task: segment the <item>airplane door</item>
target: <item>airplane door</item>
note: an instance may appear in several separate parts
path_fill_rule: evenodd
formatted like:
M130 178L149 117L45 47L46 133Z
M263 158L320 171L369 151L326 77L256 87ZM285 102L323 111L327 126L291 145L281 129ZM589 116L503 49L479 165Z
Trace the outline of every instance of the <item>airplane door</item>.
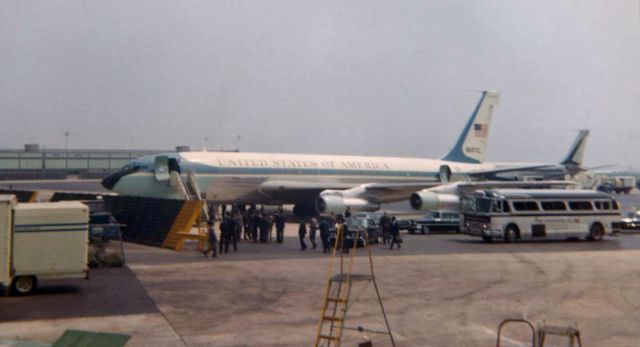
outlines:
M447 165L441 165L439 169L439 176L440 182L445 183L446 183L450 181L451 174L451 170L449 166Z
M154 170L155 178L159 181L167 181L170 179L169 164L169 158L166 156L155 156Z

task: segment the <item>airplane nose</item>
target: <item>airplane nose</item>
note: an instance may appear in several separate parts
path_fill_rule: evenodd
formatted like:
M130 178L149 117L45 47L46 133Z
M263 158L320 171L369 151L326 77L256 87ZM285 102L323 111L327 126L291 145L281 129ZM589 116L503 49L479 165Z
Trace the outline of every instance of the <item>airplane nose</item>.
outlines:
M113 189L121 178L125 176L135 172L138 171L138 167L133 167L135 168L125 169L121 170L106 177L101 182L102 186L109 190L113 190Z

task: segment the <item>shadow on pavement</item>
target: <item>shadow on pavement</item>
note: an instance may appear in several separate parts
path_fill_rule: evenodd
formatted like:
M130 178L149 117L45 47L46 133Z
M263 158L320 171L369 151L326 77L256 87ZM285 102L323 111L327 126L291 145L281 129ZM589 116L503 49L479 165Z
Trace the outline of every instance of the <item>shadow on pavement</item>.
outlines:
M76 318L81 317L122 315L131 314L154 313L159 311L136 277L127 267L122 268L109 268L92 270L90 280L79 279L48 281L42 281L34 295L19 297L0 297L0 322L46 319Z

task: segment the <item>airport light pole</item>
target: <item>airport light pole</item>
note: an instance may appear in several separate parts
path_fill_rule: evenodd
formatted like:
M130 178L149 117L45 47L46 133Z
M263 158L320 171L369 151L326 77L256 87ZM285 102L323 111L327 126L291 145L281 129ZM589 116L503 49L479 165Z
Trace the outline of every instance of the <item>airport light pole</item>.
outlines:
M240 143L241 135L237 135L237 152L240 152Z
M65 139L65 168L68 169L68 140L70 133L69 131L65 131L64 133Z

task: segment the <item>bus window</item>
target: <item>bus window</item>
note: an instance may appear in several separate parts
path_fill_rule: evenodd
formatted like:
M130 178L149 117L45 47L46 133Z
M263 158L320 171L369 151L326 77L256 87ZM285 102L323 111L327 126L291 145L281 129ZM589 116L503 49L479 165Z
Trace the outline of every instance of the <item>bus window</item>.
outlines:
M600 201L595 201L594 203L595 207L597 210L601 210L602 208L602 202Z
M532 201L515 201L514 203L513 201L513 206L516 211L538 211L539 209L537 203Z
M506 200L502 200L503 210L503 212L508 213L510 213L510 207Z
M550 211L562 211L566 210L566 206L564 202L562 201L542 201L541 204L543 210Z
M608 201L595 201L594 204L596 209L599 210L609 210L611 209L610 202Z
M590 202L588 201L569 201L569 206L571 210L593 210L593 208Z
M618 210L619 208L619 206L617 202L618 201L612 200L612 209L614 210Z

